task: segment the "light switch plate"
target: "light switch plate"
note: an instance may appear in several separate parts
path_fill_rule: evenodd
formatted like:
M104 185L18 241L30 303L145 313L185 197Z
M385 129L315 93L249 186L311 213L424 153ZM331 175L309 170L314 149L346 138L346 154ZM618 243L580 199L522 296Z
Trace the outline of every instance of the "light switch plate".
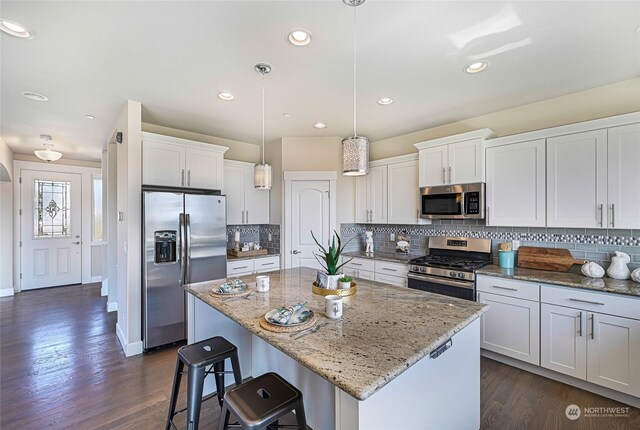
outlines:
M512 250L518 250L520 246L520 240L512 240Z
M394 233L390 233L390 239L388 240L392 241L395 241L395 235Z

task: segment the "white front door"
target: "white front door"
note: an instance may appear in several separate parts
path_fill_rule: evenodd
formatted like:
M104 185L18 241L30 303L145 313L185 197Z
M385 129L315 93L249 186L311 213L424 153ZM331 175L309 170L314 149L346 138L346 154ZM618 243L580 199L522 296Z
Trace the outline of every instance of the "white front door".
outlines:
M312 237L311 232L322 245L326 248L331 236L330 227L330 208L329 199L330 181L326 180L311 181L295 180L291 185L291 268L303 266L319 269L321 268L313 254L319 252L318 247Z
M21 290L81 283L81 174L74 174L27 170L23 169L21 173L20 229L21 233Z

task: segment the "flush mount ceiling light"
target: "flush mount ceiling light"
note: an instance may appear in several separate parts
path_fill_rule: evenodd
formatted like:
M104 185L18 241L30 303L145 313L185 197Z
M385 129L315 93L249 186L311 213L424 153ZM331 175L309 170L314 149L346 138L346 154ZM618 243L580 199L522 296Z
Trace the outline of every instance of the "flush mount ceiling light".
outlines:
M48 97L44 96L44 95L32 92L22 92L22 95L27 98L36 101L41 101L43 102L48 100Z
M476 62L466 67L465 71L468 73L473 74L478 73L484 70L489 66L489 62Z
M304 46L308 45L311 41L312 36L310 32L306 30L302 29L295 29L287 34L287 40L292 44L296 46Z
M217 97L225 101L230 101L235 99L235 95L233 93L229 92L221 92L217 94Z
M283 117L284 119L288 119L293 115L290 113L285 113L287 112L283 113Z
M91 119L91 120L95 119L95 116L90 114L87 114L83 116L87 119Z
M0 30L10 35L20 38L27 39L31 39L35 37L35 34L22 25L8 20L2 19L0 22Z
M392 104L395 100L393 98L389 97L383 97L378 100L378 104L383 105L388 105Z
M265 92L264 75L270 73L272 69L270 65L266 63L257 63L254 68L256 71L262 75L262 162L254 165L254 188L259 189L270 190L272 186L272 166L265 163L264 158L265 134Z
M356 7L362 4L366 0L342 0L347 5L353 7L353 110L353 119L354 131L353 136L342 140L343 164L343 175L348 176L359 176L368 174L369 160L369 142L368 138L357 135L357 81L356 56L357 52L356 47L356 28Z
M326 124L322 122L316 122L314 125L315 128L320 129L326 128Z
M62 156L61 152L50 150L55 146L52 142L52 137L48 135L40 135L41 140L42 144L45 148L44 150L35 150L34 153L38 158L44 161L50 162L59 160Z

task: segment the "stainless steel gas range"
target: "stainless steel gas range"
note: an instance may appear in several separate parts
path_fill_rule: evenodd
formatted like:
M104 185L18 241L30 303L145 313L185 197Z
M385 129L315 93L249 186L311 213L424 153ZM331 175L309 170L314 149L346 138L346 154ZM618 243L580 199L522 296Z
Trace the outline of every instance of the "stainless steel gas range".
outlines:
M491 263L491 240L459 237L430 237L429 242L429 251L428 255L410 260L409 264L408 283L409 288L421 290L469 300L475 300L475 276L474 271Z

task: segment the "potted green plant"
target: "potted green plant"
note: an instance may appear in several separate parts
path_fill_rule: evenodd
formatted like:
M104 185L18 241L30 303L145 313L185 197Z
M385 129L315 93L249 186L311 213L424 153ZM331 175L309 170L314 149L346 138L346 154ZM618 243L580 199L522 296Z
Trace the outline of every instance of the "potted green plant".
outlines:
M328 248L322 246L311 231L311 235L318 246L320 253L314 253L314 256L324 270L324 271L318 271L316 282L321 288L337 289L338 285L338 281L343 275L339 272L340 268L349 262L352 258L349 259L340 264L339 259L344 249L353 238L343 244L338 234L334 229L334 235Z
M347 289L351 288L351 286L352 278L346 274L339 279L339 289Z

